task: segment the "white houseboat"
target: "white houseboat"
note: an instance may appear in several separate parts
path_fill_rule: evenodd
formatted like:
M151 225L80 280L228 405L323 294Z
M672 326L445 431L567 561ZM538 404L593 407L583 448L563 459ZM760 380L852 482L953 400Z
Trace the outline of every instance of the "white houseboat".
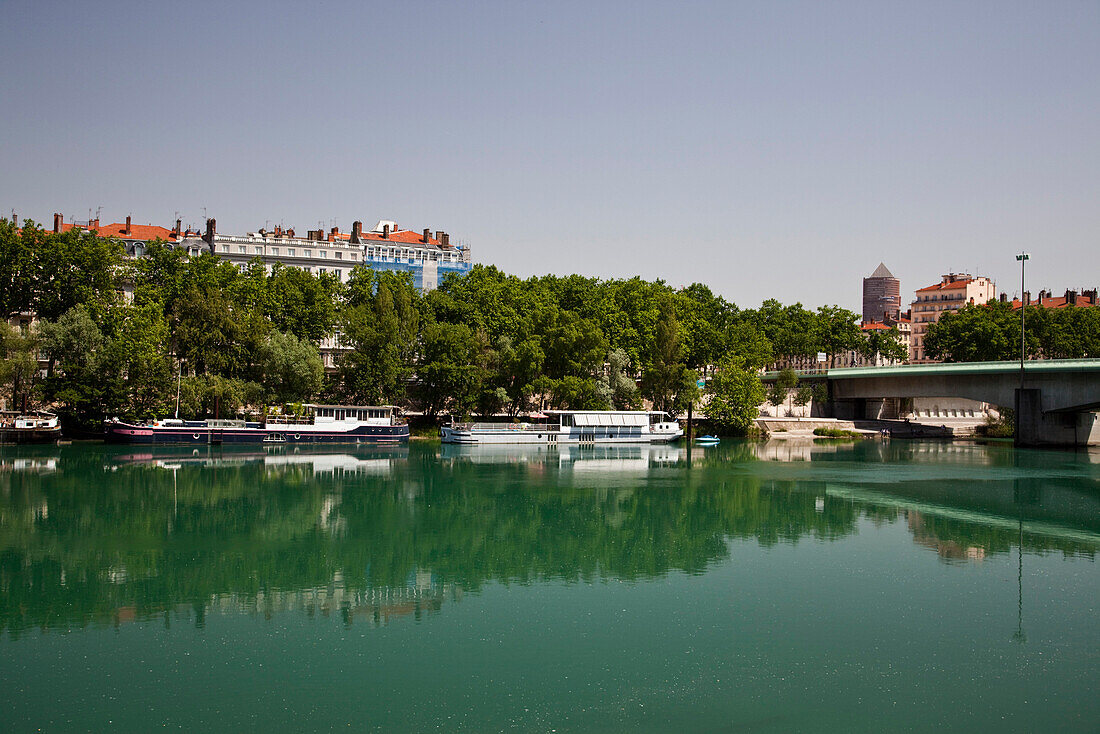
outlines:
M609 444L663 443L677 440L684 434L678 423L664 412L654 411L548 411L537 419L544 422L481 423L455 423L441 428L442 442L457 444L525 444L529 445L580 444L602 445Z

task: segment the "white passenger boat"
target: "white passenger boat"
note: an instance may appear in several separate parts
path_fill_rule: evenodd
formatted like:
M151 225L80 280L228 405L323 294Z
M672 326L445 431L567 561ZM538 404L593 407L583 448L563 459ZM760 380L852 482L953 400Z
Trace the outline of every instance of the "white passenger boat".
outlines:
M658 443L674 441L683 436L683 431L675 420L661 411L548 411L539 423L528 422L456 423L441 428L442 442L458 444L621 444Z

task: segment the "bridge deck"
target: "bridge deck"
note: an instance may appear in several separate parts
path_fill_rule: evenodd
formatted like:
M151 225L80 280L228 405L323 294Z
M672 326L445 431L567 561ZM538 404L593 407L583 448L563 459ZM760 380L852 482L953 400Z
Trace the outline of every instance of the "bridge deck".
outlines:
M939 363L873 367L837 368L827 370L824 375L829 379L842 379L876 377L897 377L917 375L926 376L938 376L983 374L987 375L1018 374L1020 369L1020 361L998 361L994 362ZM1062 360L1029 360L1024 363L1025 374L1068 372L1100 372L1100 359L1064 359Z

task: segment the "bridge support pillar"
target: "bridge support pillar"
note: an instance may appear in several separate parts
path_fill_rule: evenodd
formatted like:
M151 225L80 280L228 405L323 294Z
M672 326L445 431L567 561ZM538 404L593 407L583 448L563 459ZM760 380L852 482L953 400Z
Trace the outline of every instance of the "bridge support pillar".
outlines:
M1041 389L1025 388L1015 390L1015 446L1080 446L1100 444L1100 417L1096 412L1087 411L1043 412L1041 402Z
M1036 446L1042 444L1042 427L1041 390L1033 388L1016 388L1014 411L1015 411L1014 442L1016 446Z

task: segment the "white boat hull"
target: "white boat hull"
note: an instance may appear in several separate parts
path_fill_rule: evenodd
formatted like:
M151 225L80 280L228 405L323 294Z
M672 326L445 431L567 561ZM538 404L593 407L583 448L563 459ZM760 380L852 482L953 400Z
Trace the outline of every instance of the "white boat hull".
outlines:
M590 445L619 445L665 443L675 441L683 435L683 430L678 428L659 431L644 431L640 433L619 432L614 429L569 428L557 431L542 431L527 429L457 429L445 426L441 430L443 443L473 445L490 444L535 445L577 444Z

